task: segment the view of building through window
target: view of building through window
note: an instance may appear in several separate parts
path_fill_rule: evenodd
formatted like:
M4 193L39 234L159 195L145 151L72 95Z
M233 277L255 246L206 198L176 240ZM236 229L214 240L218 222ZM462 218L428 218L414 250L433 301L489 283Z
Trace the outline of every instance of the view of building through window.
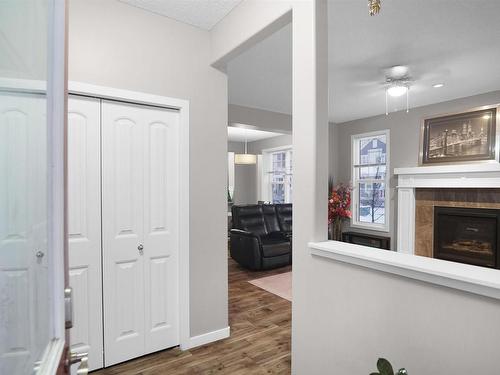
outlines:
M290 203L292 200L292 153L291 149L273 151L270 156L270 187L271 193L270 195L272 203Z
M387 167L388 135L384 132L367 135L361 135L353 137L353 184L354 192L353 209L354 213L353 217L355 224L371 226L385 226L387 222L386 192L387 188Z

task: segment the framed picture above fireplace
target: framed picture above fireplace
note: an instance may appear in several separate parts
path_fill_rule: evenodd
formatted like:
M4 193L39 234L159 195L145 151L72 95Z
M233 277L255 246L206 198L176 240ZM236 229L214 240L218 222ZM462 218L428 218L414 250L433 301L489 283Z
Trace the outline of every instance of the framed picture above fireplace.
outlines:
M458 163L491 160L496 160L495 146L496 148L496 129L498 106L491 106L466 112L442 116L423 120L422 129L421 128L420 164L424 165L446 163Z

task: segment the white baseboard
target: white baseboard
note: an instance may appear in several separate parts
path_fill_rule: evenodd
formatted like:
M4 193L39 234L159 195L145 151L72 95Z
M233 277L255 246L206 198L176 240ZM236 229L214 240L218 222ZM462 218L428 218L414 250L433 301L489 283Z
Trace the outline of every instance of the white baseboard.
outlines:
M188 341L185 345L181 345L181 350L186 350L200 346L220 340L230 337L230 328L229 326L222 329L206 333L201 335L190 337Z

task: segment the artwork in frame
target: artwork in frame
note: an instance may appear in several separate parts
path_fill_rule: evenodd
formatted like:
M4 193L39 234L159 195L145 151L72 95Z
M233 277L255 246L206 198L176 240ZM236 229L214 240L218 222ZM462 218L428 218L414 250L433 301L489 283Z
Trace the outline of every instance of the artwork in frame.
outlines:
M422 165L442 163L459 163L476 161L491 160L495 160L496 132L497 113L498 107L494 106L457 114L447 115L424 120L422 127L421 148L421 155L420 161Z

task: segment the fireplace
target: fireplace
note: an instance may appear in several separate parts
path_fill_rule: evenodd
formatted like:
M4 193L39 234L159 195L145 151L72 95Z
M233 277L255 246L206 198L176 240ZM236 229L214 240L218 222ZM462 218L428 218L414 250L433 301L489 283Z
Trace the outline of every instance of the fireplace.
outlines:
M500 210L494 209L472 208L444 207L434 206L434 257L441 259L492 268L500 269Z

